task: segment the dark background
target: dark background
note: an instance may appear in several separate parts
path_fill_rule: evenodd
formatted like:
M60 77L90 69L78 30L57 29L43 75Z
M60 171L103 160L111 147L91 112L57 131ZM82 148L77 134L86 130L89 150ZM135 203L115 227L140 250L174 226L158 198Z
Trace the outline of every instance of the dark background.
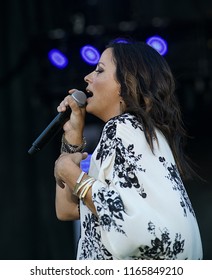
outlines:
M76 1L66 0L9 0L0 2L0 120L1 129L0 144L0 168L1 172L0 199L0 259L75 259L75 230L72 222L61 222L56 219L54 206L55 184L53 174L54 162L59 154L60 134L39 153L32 157L26 153L35 139L56 114L56 107L70 88L84 89L83 77L94 68L81 61L79 54L79 47L87 43L93 44L101 50L108 41L116 37L127 35L144 42L147 37L156 34L161 36L167 40L169 49L165 57L171 66L177 81L177 92L182 108L185 125L191 137L188 142L187 152L196 164L195 169L205 181L194 180L186 182L187 189L190 195L200 227L204 251L204 259L212 259L212 175L211 158L212 154L211 143L212 77L212 2L204 0L180 0L176 1L164 0L80 0ZM71 62L65 70L59 70L51 66L47 58L47 51L53 47L57 47L69 54ZM101 124L94 118L88 116L86 125L89 142L88 150L92 152Z

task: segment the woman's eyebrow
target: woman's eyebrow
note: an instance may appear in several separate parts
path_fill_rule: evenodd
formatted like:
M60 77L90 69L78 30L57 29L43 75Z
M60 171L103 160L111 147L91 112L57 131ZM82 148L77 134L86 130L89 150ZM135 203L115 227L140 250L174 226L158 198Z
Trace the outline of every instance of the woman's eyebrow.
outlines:
M106 65L102 62L98 62L97 65L99 66L101 63L104 67Z

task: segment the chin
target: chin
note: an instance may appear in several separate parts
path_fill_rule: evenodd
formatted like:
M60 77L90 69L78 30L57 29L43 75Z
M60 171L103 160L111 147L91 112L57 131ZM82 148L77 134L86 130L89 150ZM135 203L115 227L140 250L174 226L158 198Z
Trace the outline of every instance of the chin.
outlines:
M86 106L86 112L91 114L95 114L95 110L91 104L89 102Z

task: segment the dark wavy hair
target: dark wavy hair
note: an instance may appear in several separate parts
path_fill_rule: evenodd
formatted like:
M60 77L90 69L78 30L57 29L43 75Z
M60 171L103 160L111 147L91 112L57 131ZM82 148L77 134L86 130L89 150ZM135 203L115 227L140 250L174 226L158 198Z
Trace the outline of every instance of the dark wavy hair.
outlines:
M184 151L185 141L187 137L182 120L181 112L179 104L175 94L175 81L169 66L164 57L161 56L157 51L147 44L143 42L138 42L118 43L115 41L109 43L106 48L112 48L113 58L116 65L116 77L121 87L121 95L125 103L125 112L129 112L137 117L143 127L146 139L153 153L154 153L153 144L153 138L157 139L155 129L156 128L160 130L166 138L172 151L179 171L182 177L189 178L194 173L190 165L189 160Z

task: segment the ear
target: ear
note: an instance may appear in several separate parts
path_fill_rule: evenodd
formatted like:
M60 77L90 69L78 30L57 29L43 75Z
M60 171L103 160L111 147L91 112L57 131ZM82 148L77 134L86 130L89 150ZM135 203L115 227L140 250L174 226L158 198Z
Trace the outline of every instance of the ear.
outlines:
M123 96L122 98L121 93L119 93L120 103L124 103Z
M120 107L121 113L124 113L126 108L125 102L121 96L120 97Z

